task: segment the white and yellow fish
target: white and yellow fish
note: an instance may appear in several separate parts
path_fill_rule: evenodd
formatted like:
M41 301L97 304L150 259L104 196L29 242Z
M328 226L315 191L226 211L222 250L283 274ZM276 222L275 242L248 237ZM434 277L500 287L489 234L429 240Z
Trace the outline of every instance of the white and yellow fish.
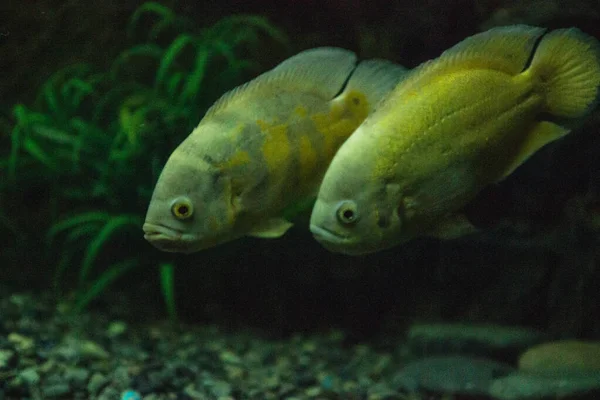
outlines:
M171 154L156 184L143 228L147 240L159 249L166 251L191 253L247 235L266 238L274 238L283 235L293 223L283 218L285 210L300 203L314 201L322 176L338 148L405 74L405 68L387 61L371 60L358 63L355 53L337 48L318 48L299 53L251 81L225 94L208 111L197 127Z
M417 236L454 237L468 231L468 223L460 211L485 186L503 179L543 146L567 134L571 123L581 121L596 104L600 82L600 54L598 41L574 28L547 32L541 28L517 25L493 29L470 37L446 51L439 57L416 68L402 81L339 149L324 177L311 217L310 228L317 240L329 250L353 255L374 252L405 242Z

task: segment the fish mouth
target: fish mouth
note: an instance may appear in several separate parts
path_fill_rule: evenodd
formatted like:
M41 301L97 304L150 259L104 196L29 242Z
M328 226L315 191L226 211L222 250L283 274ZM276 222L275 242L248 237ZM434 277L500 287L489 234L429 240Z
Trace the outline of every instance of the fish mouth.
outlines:
M195 242L193 235L184 233L175 229L162 225L148 223L144 223L143 227L144 235L144 239L161 251L170 252L190 253L194 252L193 246Z
M319 242L324 241L324 242L341 243L345 243L349 241L350 237L326 228L322 226L311 224L310 226L310 230L315 237Z
M377 246L373 249L364 243L357 242L356 238L349 235L345 235L326 228L322 226L311 224L310 229L315 239L326 249L331 252L349 256L362 256L377 251Z

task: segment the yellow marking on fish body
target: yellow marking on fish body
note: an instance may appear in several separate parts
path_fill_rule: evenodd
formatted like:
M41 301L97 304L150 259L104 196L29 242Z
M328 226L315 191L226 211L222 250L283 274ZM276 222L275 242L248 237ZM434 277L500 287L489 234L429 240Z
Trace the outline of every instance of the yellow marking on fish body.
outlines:
M306 117L308 112L305 106L299 105L294 109L294 113L298 116L302 118L304 118Z
M275 117L274 116L270 122L263 119L258 119L257 118L256 123L261 131L266 134L269 129L278 124L279 124L279 119Z
M346 96L346 106L356 120L359 121L359 125L368 115L370 106L364 93L353 90L348 92Z
M261 119L259 119L255 121L261 131L264 132L265 132L269 129L270 125L265 121Z
M350 91L342 98L333 102L329 113L321 113L313 115L311 118L318 132L322 134L324 139L324 153L327 159L331 159L341 145L363 121L367 117L369 110L369 105L365 95L357 91Z
M300 136L299 147L300 178L300 183L305 183L310 180L315 171L317 162L317 153L310 140L306 135Z
M246 151L240 150L236 152L227 160L217 164L217 167L228 170L237 167L244 165L250 162L251 160L249 153Z
M291 145L287 133L287 124L271 125L261 120L257 120L257 124L258 124L265 137L262 147L262 152L269 169L272 174L276 174L280 169L288 166L290 162L291 152Z

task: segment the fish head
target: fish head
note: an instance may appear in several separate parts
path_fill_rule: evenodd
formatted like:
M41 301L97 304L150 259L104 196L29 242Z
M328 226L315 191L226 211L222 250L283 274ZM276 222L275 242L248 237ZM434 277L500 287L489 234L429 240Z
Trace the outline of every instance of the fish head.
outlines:
M195 147L185 140L170 156L160 175L151 198L143 228L146 240L161 251L188 253L199 251L235 239L235 213L233 209L231 180L225 170L217 166L207 157L199 156Z
M350 255L359 255L375 252L391 246L390 238L400 235L402 227L402 220L394 204L398 204L401 194L398 185L391 184L385 177L376 176L373 166L378 152L372 151L366 146L351 146L351 137L337 152L324 177L311 215L310 229L315 239L324 247L330 251ZM350 151L353 148L361 149L360 154Z

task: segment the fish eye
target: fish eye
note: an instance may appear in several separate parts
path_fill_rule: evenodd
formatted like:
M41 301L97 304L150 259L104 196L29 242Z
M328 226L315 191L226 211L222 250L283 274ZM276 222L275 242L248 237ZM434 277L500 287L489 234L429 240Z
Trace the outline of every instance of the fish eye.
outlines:
M338 219L340 223L348 225L354 223L358 220L359 216L357 208L356 203L352 201L347 200L340 203L337 209L336 214Z
M181 220L185 220L191 218L193 214L193 206L191 201L186 197L179 197L172 202L171 207L171 212L175 218Z

